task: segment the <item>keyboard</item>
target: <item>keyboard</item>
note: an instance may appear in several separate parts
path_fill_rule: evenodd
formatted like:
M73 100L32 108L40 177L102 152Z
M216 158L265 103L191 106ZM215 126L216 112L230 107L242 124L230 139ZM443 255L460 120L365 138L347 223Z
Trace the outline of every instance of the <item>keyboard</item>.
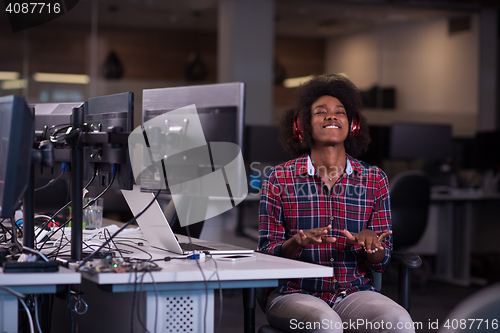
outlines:
M179 244L184 251L204 251L217 250L215 249L210 247L204 246L198 244L184 243L179 243Z

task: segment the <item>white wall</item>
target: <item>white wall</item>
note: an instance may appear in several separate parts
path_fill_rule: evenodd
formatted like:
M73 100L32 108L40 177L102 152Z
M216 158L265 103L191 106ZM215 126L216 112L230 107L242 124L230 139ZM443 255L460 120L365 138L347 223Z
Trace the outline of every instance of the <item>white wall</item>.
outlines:
M454 136L474 136L477 127L479 72L479 40L478 17L473 15L471 31L449 35L447 22L445 18L382 28L343 37L328 39L325 69L327 73L344 73L362 90L371 88L375 84L382 87L396 87L396 110L374 110L367 109L363 112L370 124L389 124L396 121L405 121L429 123L452 123Z

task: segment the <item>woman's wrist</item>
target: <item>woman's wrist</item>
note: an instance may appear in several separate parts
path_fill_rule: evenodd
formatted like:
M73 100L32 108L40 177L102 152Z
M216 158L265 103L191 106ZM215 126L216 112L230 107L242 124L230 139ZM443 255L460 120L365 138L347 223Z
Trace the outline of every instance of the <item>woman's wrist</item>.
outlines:
M300 234L296 234L282 244L282 255L285 257L289 258L293 258L301 251L302 247L302 246L300 242Z
M373 264L377 264L382 262L384 260L386 252L385 245L383 250L379 250L371 253L366 253L368 261Z

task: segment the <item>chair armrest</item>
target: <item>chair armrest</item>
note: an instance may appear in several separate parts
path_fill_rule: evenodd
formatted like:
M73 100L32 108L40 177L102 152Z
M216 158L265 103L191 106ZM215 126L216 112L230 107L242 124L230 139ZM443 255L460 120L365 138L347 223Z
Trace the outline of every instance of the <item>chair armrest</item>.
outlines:
M410 269L414 269L419 267L422 265L422 261L418 254L410 252L393 252L392 255L391 260L405 267Z
M399 264L398 291L398 303L402 306L409 312L410 306L410 298L411 274L410 269L414 269L420 267L422 264L422 260L417 254L409 252L393 252L391 259L395 262Z

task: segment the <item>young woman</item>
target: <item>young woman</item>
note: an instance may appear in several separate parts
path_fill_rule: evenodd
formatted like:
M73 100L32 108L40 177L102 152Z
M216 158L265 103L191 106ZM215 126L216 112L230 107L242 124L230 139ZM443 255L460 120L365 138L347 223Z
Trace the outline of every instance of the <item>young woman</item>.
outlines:
M345 331L370 332L414 332L411 318L405 309L395 302L379 293L373 286L372 271L382 271L389 264L392 246L392 238L388 180L383 170L353 158L366 149L370 140L365 118L360 114L362 103L360 92L348 79L340 75L325 75L311 80L297 89L294 109L287 112L282 119L280 136L283 146L297 158L273 168L262 186L259 222L259 249L275 255L332 267L332 276L326 277L287 280L267 297L266 317L272 326L287 332L340 332Z

